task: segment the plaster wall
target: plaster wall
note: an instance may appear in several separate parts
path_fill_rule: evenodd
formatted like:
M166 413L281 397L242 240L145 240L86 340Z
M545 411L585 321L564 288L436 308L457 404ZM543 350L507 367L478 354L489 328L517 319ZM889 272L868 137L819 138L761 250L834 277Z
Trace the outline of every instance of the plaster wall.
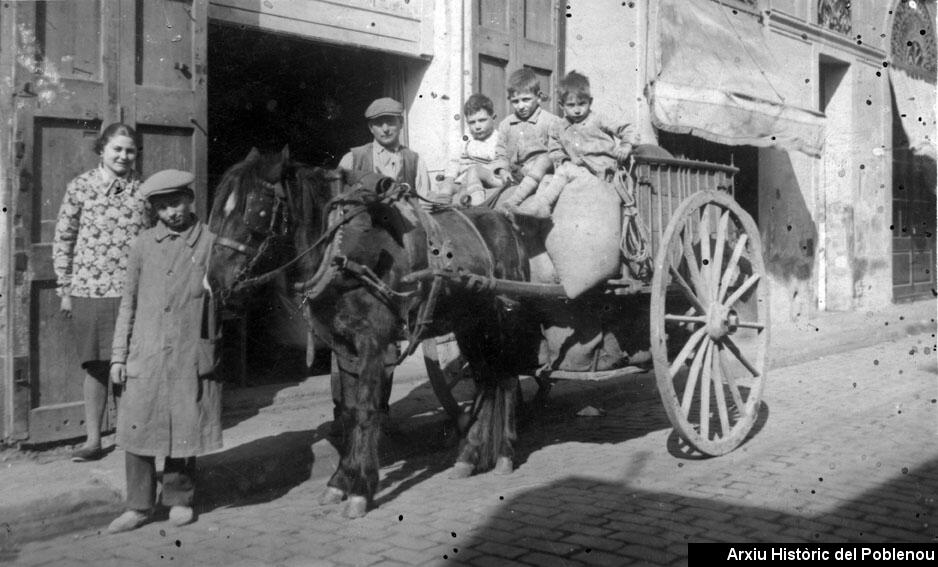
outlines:
M436 0L433 7L433 47L434 57L429 61L408 61L404 63L403 83L404 103L408 111L406 118L408 145L422 156L430 172L431 183L435 185L435 176L443 170L451 151L457 148L462 136L462 124L461 107L471 88L472 80L469 61L471 26L464 3Z
M793 321L813 315L817 310L818 258L818 213L815 175L818 159L798 152L788 152L771 147L759 150L759 223L763 244L763 251L769 275L771 316L773 321ZM772 29L766 36L770 53L785 60L778 61L773 73L766 80L787 104L805 109L818 110L817 70L812 42L789 30Z
M891 112L888 78L881 65L876 61L856 60L856 83L853 104L854 123L851 158L855 174L854 211L854 247L852 268L854 308L861 310L881 308L892 302L891 246L893 233L890 228L892 191L891 162L887 161L889 153L881 151L884 146L891 146Z
M581 0L568 2L565 37L564 72L575 70L586 75L590 79L594 110L612 117L621 117L638 125L643 142L654 143L656 139L650 120L647 101L642 93L646 82L646 48L649 44L646 25L648 1ZM556 96L552 96L551 107L555 108Z

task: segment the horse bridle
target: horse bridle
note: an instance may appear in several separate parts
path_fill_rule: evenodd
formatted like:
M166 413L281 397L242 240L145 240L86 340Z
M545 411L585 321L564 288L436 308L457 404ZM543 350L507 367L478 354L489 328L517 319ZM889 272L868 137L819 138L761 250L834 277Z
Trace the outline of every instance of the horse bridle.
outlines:
M274 195L273 204L270 211L262 210L255 211L258 217L270 216L265 227L259 230L259 226L252 226L253 223L244 222L252 239L255 234L261 234L263 238L260 243L256 246L224 236L217 236L214 244L228 248L248 257L248 260L235 277L230 289L233 290L237 287L245 287L245 284L258 285L265 282L252 282L255 278L248 277L265 254L275 239L287 236L289 223L287 201L282 181L274 183L265 180L261 180L260 184ZM246 210L244 215L246 219L250 211ZM269 282L272 277L265 280Z
M335 249L341 236L340 228L368 209L364 200L350 199L344 195L339 195L330 200L324 208L324 223L327 227L316 241L284 264L267 272L254 276L250 275L275 238L285 236L289 225L289 197L284 189L283 182L273 183L261 181L265 188L272 189L276 197L270 216L270 223L264 239L257 247L226 237L217 237L215 243L249 257L248 261L239 271L229 289L229 293L262 285L274 279L306 255L324 244L328 244L327 250L318 268L312 278L294 286L297 291L303 292L308 298L314 293L318 293L324 287L325 275L332 273L336 259ZM409 191L409 186L405 184L399 188L404 192ZM283 218L278 230L277 218ZM346 210L342 205L352 205ZM395 196L402 191L393 191ZM252 233L258 232L248 227ZM258 216L264 216L262 210Z

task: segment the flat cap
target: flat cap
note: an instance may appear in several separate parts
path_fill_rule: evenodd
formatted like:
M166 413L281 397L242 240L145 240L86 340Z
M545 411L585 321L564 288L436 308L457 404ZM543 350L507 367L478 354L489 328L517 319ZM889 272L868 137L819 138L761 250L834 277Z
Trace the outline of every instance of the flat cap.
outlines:
M158 195L170 193L185 189L194 181L195 177L191 172L182 171L173 169L166 169L153 174L140 185L141 197L148 198Z
M391 98L385 97L374 101L365 109L365 118L370 120L379 116L386 115L403 116L404 109L401 103Z

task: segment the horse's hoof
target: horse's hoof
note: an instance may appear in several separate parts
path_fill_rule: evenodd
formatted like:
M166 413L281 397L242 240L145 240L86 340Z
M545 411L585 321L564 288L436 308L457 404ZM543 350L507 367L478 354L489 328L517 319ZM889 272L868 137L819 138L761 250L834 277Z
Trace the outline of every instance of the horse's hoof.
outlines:
M346 504L344 516L351 519L360 518L366 515L367 509L367 499L362 496L351 496Z
M512 473L514 469L513 461L510 457L502 456L497 458L496 464L493 471L495 475L507 475Z
M340 503L345 496L345 493L339 489L332 487L327 487L320 497L319 501L320 505L328 505Z
M472 464L460 461L455 463L450 471L449 476L450 479L461 479L468 478L472 474L473 466Z

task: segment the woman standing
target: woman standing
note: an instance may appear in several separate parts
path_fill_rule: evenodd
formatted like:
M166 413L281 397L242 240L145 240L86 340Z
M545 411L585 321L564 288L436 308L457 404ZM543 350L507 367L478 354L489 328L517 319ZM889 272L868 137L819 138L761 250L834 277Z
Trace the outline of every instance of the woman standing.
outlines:
M101 158L99 166L76 177L68 184L59 213L54 236L53 258L63 316L73 319L79 357L84 374L85 423L87 432L86 443L72 454L72 460L77 462L101 459L104 454L101 445L101 426L106 405L109 374L109 362L115 322L124 284L131 241L149 222L145 202L139 195L139 178L134 168L138 148L136 132L129 125L114 123L105 128L93 147Z

